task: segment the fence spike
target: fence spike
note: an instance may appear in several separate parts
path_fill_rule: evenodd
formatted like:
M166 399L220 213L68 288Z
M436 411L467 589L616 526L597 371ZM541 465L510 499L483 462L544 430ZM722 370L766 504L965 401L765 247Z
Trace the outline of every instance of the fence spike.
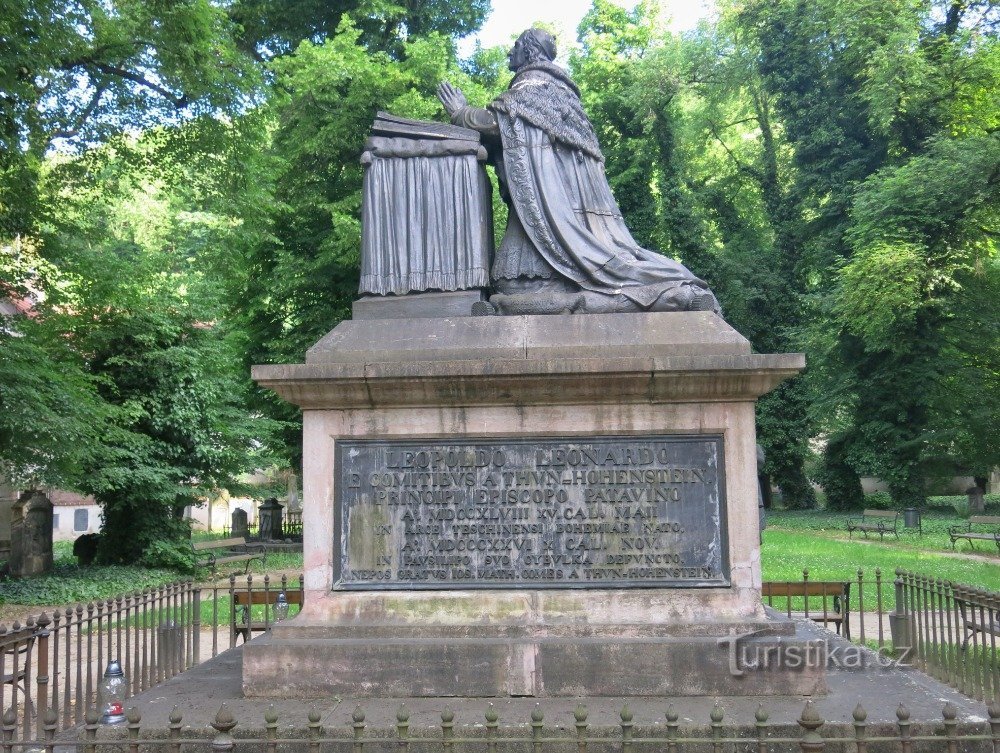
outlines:
M902 753L909 753L912 749L912 742L910 738L910 712L901 701L896 711L897 723L899 730Z
M956 733L958 709L953 703L947 702L943 708L942 713L944 721L945 735L948 745L947 749L949 753L957 753L958 749L958 739Z
M626 701L620 713L622 740L622 753L630 753L632 746L632 740L633 714Z
M1000 701L995 697L988 707L989 723L994 752L1000 751Z
M711 732L713 740L713 748L717 753L721 753L722 749L722 744L720 740L722 736L722 723L724 716L724 710L717 698L710 713L711 727Z
M710 713L710 718L713 724L717 724L721 723L724 717L724 709L721 705L720 701L716 699L713 707Z
M801 751L824 751L825 743L819 731L824 722L812 701L808 699L797 721L804 731L799 743Z
M227 733L235 727L237 723L226 703L222 703L214 719L210 724L217 731L221 733Z
M758 749L758 753L766 753L767 749L766 738L766 733L768 717L768 713L761 701L758 706L755 712L755 726L757 735Z
M910 717L910 713L906 706L901 702L900 703L896 711L896 716L900 723L907 723Z
M410 713L405 704L401 704L396 714L397 724L397 733L400 741L399 746L400 753L405 753L409 750L408 735Z
M265 723L269 726L275 725L279 717L277 710L272 702L265 710L264 715Z
M452 743L454 720L454 713L450 708L445 708L441 714L442 740L442 747L445 753L451 753L453 743Z
M363 747L362 739L365 728L365 713L359 704L352 714L352 718L354 734L354 753L362 753Z
M678 735L678 722L679 716L672 703L664 714L667 721L668 753L676 753L677 747L676 739Z
M580 701L573 711L577 736L577 741L578 753L585 753L587 749L587 740L586 740L588 724L587 725L588 713L587 709Z
M496 724L499 719L499 714L496 710L494 704L490 702L485 713L485 718L488 724Z
M854 726L856 746L857 753L866 753L867 747L866 731L867 727L866 721L867 717L867 712L859 701L853 710L852 715L854 722Z
M544 717L540 704L536 703L531 713L531 721L533 745L533 749L534 753L541 753L542 749L541 737L542 733Z

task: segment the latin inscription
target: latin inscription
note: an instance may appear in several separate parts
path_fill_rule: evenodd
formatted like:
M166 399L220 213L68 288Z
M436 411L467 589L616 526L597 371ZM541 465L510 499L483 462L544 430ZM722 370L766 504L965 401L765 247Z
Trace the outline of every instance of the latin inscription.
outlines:
M405 441L342 441L337 444L336 510L340 544L335 588L348 589L718 586L728 584L722 449L721 436L655 436L448 442L437 440Z

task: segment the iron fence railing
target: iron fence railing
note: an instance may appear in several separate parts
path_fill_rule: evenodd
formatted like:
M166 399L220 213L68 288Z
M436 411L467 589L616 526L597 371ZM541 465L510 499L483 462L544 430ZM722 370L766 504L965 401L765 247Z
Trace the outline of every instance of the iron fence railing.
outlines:
M255 578L251 575L241 580L232 575L227 584L204 586L184 581L40 614L8 628L0 624L0 709L13 709L19 721L16 739L41 739L49 716L57 731L83 723L86 710L97 703L98 686L108 662L118 658L129 684L129 696L142 692L237 644L238 640L269 629L275 620L274 605L280 592L285 591L294 613L303 603L302 578L294 585L286 576Z
M281 522L281 530L279 538L301 539L303 533L302 510L286 510L283 514ZM248 537L254 539L259 538L260 525L258 520L254 520L247 523L245 530ZM228 537L232 530L231 525L227 524L222 527L222 533L223 537Z
M129 681L130 694L137 694L270 628L275 620L274 605L283 590L294 614L305 601L301 575L296 583L285 577L233 576L227 581L204 586L185 581L38 615L8 628L0 625L0 708L11 710L18 722L11 732L11 740L43 740L49 726L58 731L84 722L86 711L97 703L97 688L108 660L119 659ZM1000 664L996 655L1000 630L1000 594L897 569L891 590L878 569L870 576L860 570L841 581L817 581L805 570L802 580L764 583L764 601L787 615L807 617L858 643L875 647L907 664L913 664L968 696L981 700L1000 698Z
M894 606L893 600L894 592L887 588L881 569L877 567L872 574L859 569L851 575L840 580L818 580L811 578L809 569L804 569L800 580L778 581L765 581L762 590L765 604L790 617L805 617L834 630L843 637L862 645L876 645L880 649L887 648L891 643L889 618Z
M272 706L263 712L263 720L243 720L247 733L236 730L241 725L224 703L210 724L216 734L198 735L197 728L187 727L177 707L171 712L166 732L144 729L138 709L130 709L121 734L100 734L97 711L89 710L77 740L56 739L57 727L54 715L47 714L40 743L14 739L18 721L12 709L2 717L0 749L5 753L31 746L52 753L56 747L90 753L106 749L174 753L195 749L231 753L237 748L248 753L304 752L399 753L507 752L544 753L576 749L577 753L635 753L652 750L680 753L691 751L779 753L785 751L899 751L903 753L918 751L1000 751L1000 704L991 704L982 718L960 722L956 706L945 703L938 721L911 722L909 710L900 703L894 723L869 724L866 711L859 702L850 715L851 723L828 727L813 703L808 701L793 724L773 724L763 703L751 719L728 719L718 701L703 721L683 725L673 707L667 707L661 723L637 727L628 705L621 709L616 727L590 725L587 707L579 704L570 718L547 720L540 705L519 725L500 724L500 715L491 703L482 717L471 724L456 724L455 713L446 709L440 714L437 731L415 720L411 730L411 713L404 705L397 711L395 730L370 730L362 707L354 710L350 724L338 730L324 730L318 709L309 710L307 723L298 728L283 718L279 737L279 714Z
M1000 633L1000 594L975 587L898 569L895 583L896 597L897 645L912 655L912 660L920 669L957 689L964 694L980 700L1000 697L1000 663L997 652L998 637Z

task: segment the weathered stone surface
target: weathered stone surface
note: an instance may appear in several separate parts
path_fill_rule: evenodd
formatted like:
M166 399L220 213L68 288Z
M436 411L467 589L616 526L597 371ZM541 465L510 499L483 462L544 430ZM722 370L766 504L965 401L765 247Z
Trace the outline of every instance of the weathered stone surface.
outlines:
M387 319L404 320L423 318L470 317L473 304L486 299L483 291L478 289L457 291L424 293L413 293L403 296L365 296L352 303L352 320Z
M10 569L12 575L19 578L41 575L50 571L53 565L52 538L53 534L53 505L46 495L39 491L24 492L11 509L11 546Z
M332 693L362 696L621 696L812 695L824 693L825 644L788 637L795 629L786 621L778 619L769 622L690 625L673 635L666 629L621 625L617 631L567 627L561 631L544 628L508 630L484 628L444 631L437 627L389 628L383 626L357 627L333 637L321 627L296 631L286 627L244 646L244 692L262 697L310 697ZM746 661L776 650L779 645L784 652L793 648L804 660L793 672L774 664L746 672ZM304 680L302 666L311 667Z
M752 355L748 343L717 317L704 313L470 318L415 321L405 328L370 321L343 323L310 351L307 364L255 368L255 379L304 408L304 540L306 603L301 615L275 630L272 640L248 644L244 668L246 692L328 694L363 681L369 695L416 692L495 695L594 692L641 694L665 692L661 676L691 692L765 693L751 680L725 684L726 654L714 641L762 619L754 400L805 365L801 355ZM339 521L350 480L339 477L334 457L366 443L423 445L428 451L447 445L492 446L525 441L541 448L608 438L637 447L664 435L719 442L719 531L728 578L693 589L665 587L666 583L601 583L595 588L532 587L532 583L509 582L503 589L469 581L441 590L413 587L383 590L348 588L337 578L352 535L372 536L363 527L342 529ZM616 678L601 692L595 678L577 678L582 667L618 666L624 661L638 664L633 678ZM820 692L820 674L774 679L774 692ZM415 676L413 689L396 684L399 674ZM614 648L621 639L631 641L632 651Z

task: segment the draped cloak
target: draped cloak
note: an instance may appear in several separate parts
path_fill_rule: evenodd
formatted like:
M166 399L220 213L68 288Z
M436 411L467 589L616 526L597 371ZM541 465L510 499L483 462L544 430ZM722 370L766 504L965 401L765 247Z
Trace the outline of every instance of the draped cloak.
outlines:
M495 122L502 145L501 176L518 222L510 222L492 276L515 278L514 266L522 269L521 277L549 277L545 265L584 290L611 295L622 295L643 309L684 309L691 296L709 292L708 286L680 263L638 245L627 228L609 186L596 134L581 105L578 88L563 70L550 62L539 62L520 68L509 89L475 117L466 113L465 124L485 130L482 115ZM510 253L519 236L525 239L546 265L524 259L511 261Z

